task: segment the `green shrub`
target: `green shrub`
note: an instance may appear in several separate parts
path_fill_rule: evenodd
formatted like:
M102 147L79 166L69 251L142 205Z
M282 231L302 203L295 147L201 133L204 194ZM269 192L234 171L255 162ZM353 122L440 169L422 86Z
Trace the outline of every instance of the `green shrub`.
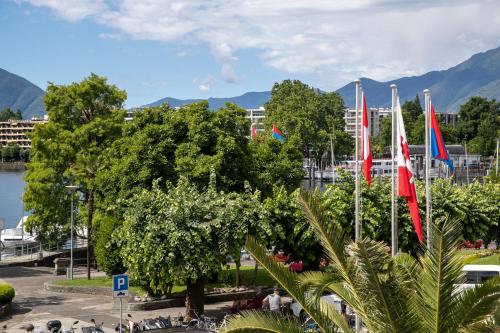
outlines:
M119 246L112 236L114 230L118 228L119 222L115 219L111 217L97 217L97 231L94 235L96 236L95 249L95 253L99 269L105 272L109 276L116 274L122 274L127 270L124 266L121 258Z
M0 283L0 304L2 304L10 302L15 296L15 292L14 288L10 285L5 283Z

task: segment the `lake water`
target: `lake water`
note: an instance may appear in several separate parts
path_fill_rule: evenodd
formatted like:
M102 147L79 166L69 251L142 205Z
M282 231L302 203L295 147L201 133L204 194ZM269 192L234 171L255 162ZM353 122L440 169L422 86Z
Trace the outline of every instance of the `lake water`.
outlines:
M0 218L4 219L6 224L5 228L15 228L23 215L23 207L21 198L25 184L24 179L23 181L24 172L16 171L0 171Z

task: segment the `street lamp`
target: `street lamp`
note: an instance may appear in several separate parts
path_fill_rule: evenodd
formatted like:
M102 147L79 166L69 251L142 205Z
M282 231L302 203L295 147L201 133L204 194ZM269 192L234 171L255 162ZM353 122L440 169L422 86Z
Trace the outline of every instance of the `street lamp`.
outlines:
M74 193L78 188L78 186L72 185L67 185L66 188L71 197L71 221L70 219L71 227L71 232L70 239L71 243L70 252L70 270L69 277L72 281L73 277L73 235L74 221L73 216L74 212L73 203Z

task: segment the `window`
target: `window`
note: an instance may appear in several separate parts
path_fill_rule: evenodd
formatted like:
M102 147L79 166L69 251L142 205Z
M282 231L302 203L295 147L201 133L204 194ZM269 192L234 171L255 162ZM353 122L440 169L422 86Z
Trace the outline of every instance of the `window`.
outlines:
M495 271L467 271L466 274L467 283L470 284L479 284L484 282L489 279L500 275L499 272Z

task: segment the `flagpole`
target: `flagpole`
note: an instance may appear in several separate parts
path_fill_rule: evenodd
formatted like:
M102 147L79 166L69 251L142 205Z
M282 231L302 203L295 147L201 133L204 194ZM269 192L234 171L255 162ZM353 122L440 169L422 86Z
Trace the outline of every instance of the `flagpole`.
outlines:
M334 157L334 143L335 129L335 125L333 125L332 134L330 140L331 138L331 158L332 176L332 183L335 184L335 174Z
M359 241L361 234L359 216L360 187L359 180L359 129L358 131L359 123L359 107L360 87L361 81L358 79L354 81L356 90L356 103L355 126L355 241Z
M361 81L358 79L354 81L356 90L356 103L355 126L355 242L359 241L361 236L361 231L359 217L359 200L360 196L359 171L359 153L358 149L359 135L359 107L360 87ZM357 333L361 332L362 325L360 318L356 313L355 320L355 332Z
M391 149L391 156L392 160L391 165L391 252L392 256L397 256L398 239L397 216L396 189L396 180L395 163L396 133L396 109L397 88L396 84L391 84L392 97L392 126Z
M430 91L428 88L423 91L425 98L425 179L426 201L426 227L427 249L430 249L431 235L431 195L430 172L431 159L430 158L430 119L431 121L430 112L431 112Z

